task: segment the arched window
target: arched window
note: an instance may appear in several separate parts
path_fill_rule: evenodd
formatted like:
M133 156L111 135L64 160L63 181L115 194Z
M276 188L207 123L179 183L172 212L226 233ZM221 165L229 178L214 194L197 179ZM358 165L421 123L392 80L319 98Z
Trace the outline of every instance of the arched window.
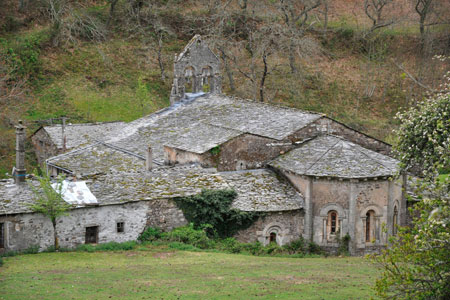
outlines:
M338 218L338 213L335 211L333 210L328 213L327 226L327 231L329 235L335 235L339 229Z
M271 232L269 236L269 243L274 243L278 242L276 240L277 234L275 232Z
M209 66L202 68L202 91L206 93L211 91L211 87L212 81L211 82L212 76L212 68Z
M194 89L193 84L194 86L194 78L195 72L193 68L194 67L187 67L184 72L185 82L185 92L190 93L191 91L192 93Z
M398 215L398 211L397 206L394 206L393 221L393 227L392 229L393 235L396 235L397 233Z
M369 210L366 214L366 233L366 242L371 242L374 238L374 233L373 235L374 229L374 225L375 227L374 220L375 213L373 210Z

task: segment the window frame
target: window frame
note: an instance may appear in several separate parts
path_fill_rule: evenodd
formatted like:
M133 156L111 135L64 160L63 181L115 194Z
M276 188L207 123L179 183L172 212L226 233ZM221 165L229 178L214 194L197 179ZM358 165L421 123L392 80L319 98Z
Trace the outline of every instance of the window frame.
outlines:
M116 233L125 233L125 222L123 221L120 221L116 222ZM119 225L120 223L120 227Z

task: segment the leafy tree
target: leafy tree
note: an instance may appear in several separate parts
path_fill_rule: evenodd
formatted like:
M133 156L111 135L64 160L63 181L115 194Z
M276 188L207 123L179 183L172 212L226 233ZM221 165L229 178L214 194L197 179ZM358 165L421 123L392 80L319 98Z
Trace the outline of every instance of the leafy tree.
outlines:
M397 115L402 124L396 132L398 136L398 141L394 147L395 152L397 153L404 169L408 170L414 167L420 167L424 176L431 178L435 177L440 169L448 169L450 165L450 77L444 77L444 86L442 91L431 96L416 107L412 108L408 111Z
M372 257L382 268L382 275L376 282L375 289L378 295L386 299L450 299L450 199L447 188L450 183L448 178L445 182L437 181L433 185L427 182L421 185L418 193L421 199L415 207L415 216L412 228L399 228L398 235L390 238L390 247L377 256Z
M59 177L57 181L54 189L50 178L48 175L44 175L41 177L37 177L39 184L38 186L30 185L34 195L34 203L30 204L30 209L35 212L40 213L50 218L53 226L54 234L54 246L55 250L59 249L59 244L56 227L57 223L57 219L62 216L67 214L67 212L72 206L63 200L63 185L64 177Z

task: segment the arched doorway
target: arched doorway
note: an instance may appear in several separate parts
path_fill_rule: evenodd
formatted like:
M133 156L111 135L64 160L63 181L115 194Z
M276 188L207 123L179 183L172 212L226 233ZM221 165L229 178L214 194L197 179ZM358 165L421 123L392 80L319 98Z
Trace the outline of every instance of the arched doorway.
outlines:
M269 243L277 243L277 238L276 240L277 236L277 233L275 232L271 232L269 236Z

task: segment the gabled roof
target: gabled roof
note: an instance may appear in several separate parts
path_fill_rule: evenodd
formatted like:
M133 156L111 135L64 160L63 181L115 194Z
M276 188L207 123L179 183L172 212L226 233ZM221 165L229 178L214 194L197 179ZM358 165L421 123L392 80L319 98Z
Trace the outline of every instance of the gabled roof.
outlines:
M277 158L269 164L273 167L291 172L301 175L323 177L356 178L369 178L389 176L394 176L399 172L398 161L392 158L365 148L336 136L328 135L322 135L304 143L299 147Z
M88 145L98 139L102 139L106 135L115 130L124 126L125 123L119 121L117 122L91 123L79 124L68 124L65 126L66 144L66 149L71 149ZM59 150L63 148L62 135L62 125L54 125L50 126L44 126L37 130L44 130L49 136L51 140L56 146Z
M197 42L202 42L202 38L201 35L197 34L188 42L188 43L180 54L176 57L175 62L181 61L191 49L197 45ZM219 60L217 56L215 54L209 47L207 44L201 46L205 47L217 60Z
M282 140L302 128L322 117L322 115L285 107L271 105L253 101L236 99L220 95L206 95L190 101L178 103L157 113L142 118L122 126L111 132L105 132L102 139L107 145L125 150L120 155L128 156L127 152L145 158L145 152L148 146L152 147L154 160L160 164L164 163L164 146L167 145L195 153L203 153L243 133L248 133L277 140ZM53 165L60 166L75 172L80 175L87 174L95 174L97 169L101 170L116 169L115 164L121 164L119 159L111 159L106 155L98 155L99 151L94 147L85 147L81 153L77 151L75 155L71 153L54 157L47 160Z

